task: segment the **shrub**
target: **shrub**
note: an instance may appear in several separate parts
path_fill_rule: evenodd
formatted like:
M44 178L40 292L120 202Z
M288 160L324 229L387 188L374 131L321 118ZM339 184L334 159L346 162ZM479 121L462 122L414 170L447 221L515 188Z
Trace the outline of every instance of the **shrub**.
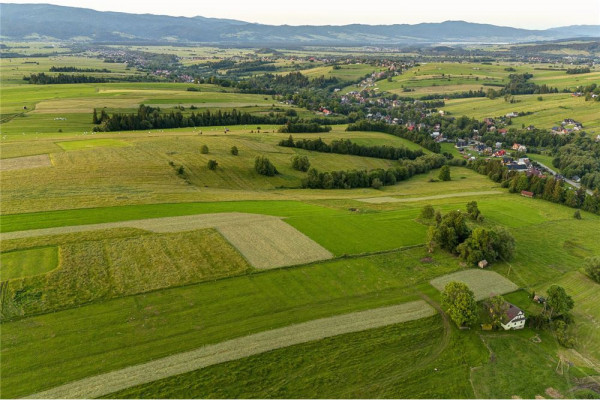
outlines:
M574 213L573 217L576 219L580 220L582 218L581 215L580 211L578 210L577 209Z
M376 189L380 189L383 185L383 184L379 178L374 178L371 184L372 188Z
M236 146L232 146L230 150L231 154L235 156L237 156L239 152L237 147Z
M307 156L294 155L292 158L292 168L299 171L306 172L310 167L310 162Z
M263 156L257 156L255 160L255 171L260 174L267 176L273 176L278 174L276 167L272 164L268 158Z
M590 278L596 282L600 283L600 256L595 256L597 257L591 257L586 259L585 266L584 268L586 273Z
M209 153L209 149L207 145L202 145L200 150L201 154L207 154Z
M472 201L472 202L467 203L467 212L469 216L472 220L477 220L480 214L481 214L476 201Z
M450 170L449 166L445 165L441 167L438 178L442 181L450 181L451 179Z
M435 211L432 205L425 205L422 210L420 216L420 218L425 219L433 219L435 215Z
M216 170L217 166L218 166L218 162L215 160L209 160L207 164L207 165L210 170Z

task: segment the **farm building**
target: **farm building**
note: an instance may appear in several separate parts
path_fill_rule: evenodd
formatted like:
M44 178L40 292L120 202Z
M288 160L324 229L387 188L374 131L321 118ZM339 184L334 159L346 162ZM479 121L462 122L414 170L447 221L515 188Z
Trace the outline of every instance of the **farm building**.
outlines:
M508 307L503 318L501 325L505 330L518 329L523 329L525 325L526 318L524 312L519 308L511 303L507 303Z

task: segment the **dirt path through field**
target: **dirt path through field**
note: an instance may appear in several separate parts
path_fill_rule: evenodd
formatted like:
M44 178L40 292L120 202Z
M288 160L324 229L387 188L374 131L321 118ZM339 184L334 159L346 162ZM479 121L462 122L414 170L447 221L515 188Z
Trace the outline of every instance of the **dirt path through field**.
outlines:
M466 192L445 194L441 195L437 195L422 197L403 198L389 197L390 196L367 198L359 198L355 200L372 204L413 202L431 200L448 198L457 197L464 197L480 195L490 195L501 194L504 192L498 191L479 191L477 192Z
M173 217L157 218L86 225L62 227L4 233L0 234L2 240L16 239L60 234L129 227L160 233L188 231L207 228L216 228L248 261L255 268L263 269L276 268L284 266L303 264L333 258L333 254L299 231L286 223L279 217L258 214L234 213L203 214Z
M187 352L177 354L119 370L83 379L28 396L28 398L95 398L131 387L207 367L213 365L246 357L277 349L348 333L357 332L428 317L435 314L435 310L423 300L319 319L246 336L207 346Z

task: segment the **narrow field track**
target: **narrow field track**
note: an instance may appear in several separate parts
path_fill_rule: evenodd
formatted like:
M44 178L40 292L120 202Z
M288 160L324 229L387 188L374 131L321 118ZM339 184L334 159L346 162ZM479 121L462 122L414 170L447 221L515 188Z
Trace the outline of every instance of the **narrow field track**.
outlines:
M27 398L95 398L138 385L222 363L286 347L344 334L372 329L423 318L434 315L437 311L423 300L319 319L246 336L207 346L194 350L158 359L142 364L87 378L28 396Z

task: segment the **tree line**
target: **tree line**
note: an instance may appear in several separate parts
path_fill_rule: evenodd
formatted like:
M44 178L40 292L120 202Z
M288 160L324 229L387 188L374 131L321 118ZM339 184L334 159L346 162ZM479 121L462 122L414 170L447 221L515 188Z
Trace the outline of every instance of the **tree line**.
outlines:
M110 73L111 71L105 68L102 69L86 68L71 67L63 66L62 67L52 66L49 70L49 72L80 72L95 73L93 72L102 73Z
M85 83L105 83L108 81L106 79L84 75L77 75L63 74L61 73L55 76L47 75L44 72L36 74L32 74L29 76L24 76L23 80L27 81L31 84L62 84Z
M331 126L322 126L317 123L293 123L288 121L286 124L278 129L278 132L283 133L315 133L328 132L332 130Z
M373 122L366 120L361 120L357 122L349 125L346 129L348 131L373 131L386 133L409 140L435 153L439 153L441 150L440 144L436 142L428 135L419 133L414 131L410 131L403 126L387 124L384 122Z
M566 205L573 208L579 208L592 213L600 214L600 192L597 188L592 195L587 194L585 189L571 190L565 187L563 181L552 176L548 177L540 177L514 171L508 171L507 167L502 165L501 160L494 160L478 159L469 163L468 167L481 174L486 175L506 188L512 193L519 193L526 191L533 193L535 197L540 198L560 204Z
M292 134L288 138L280 141L279 146L300 148L305 150L329 153L354 155L366 157L371 157L392 160L408 159L413 160L424 155L423 150L410 150L405 147L394 147L385 145L377 146L367 146L354 143L349 140L334 140L329 144L325 143L321 138L315 139L305 139L294 141Z
M434 154L430 154L418 158L414 160L404 160L401 166L388 169L378 169L369 171L363 170L347 170L327 172L319 172L316 168L311 168L308 172L306 177L302 181L302 188L319 189L340 189L363 188L372 187L377 189L382 186L393 185L400 181L408 179L416 174L424 173L436 168L438 168L445 164L446 160L445 156Z

